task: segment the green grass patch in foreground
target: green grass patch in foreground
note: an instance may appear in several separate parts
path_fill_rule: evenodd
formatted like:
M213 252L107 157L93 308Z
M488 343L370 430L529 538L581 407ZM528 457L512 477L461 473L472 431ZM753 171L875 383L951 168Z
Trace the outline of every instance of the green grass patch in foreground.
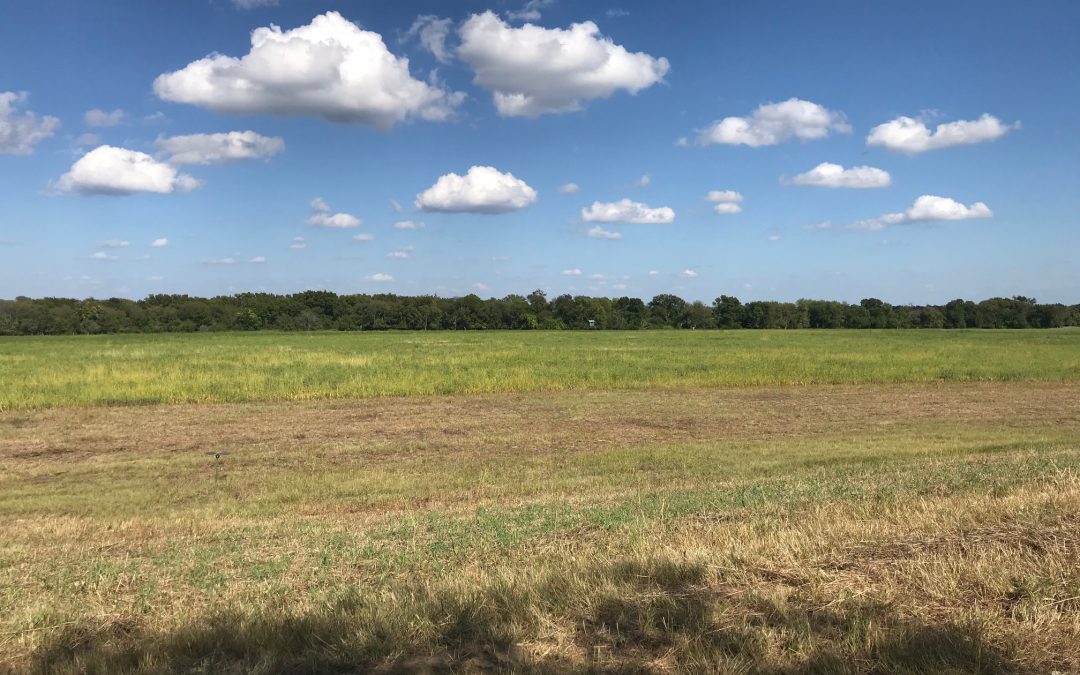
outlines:
M185 334L0 338L0 410L79 405L216 402L423 395L460 393L806 384L910 383L945 381L1067 381L1080 379L1080 330L755 331L273 333Z

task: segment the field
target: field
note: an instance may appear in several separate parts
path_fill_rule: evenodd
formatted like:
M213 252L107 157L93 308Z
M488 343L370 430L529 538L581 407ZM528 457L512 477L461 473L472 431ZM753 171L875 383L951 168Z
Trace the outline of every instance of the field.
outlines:
M0 355L0 671L53 673L517 672L1018 673L1080 672L1080 331L836 331L772 332L257 334L1 339Z

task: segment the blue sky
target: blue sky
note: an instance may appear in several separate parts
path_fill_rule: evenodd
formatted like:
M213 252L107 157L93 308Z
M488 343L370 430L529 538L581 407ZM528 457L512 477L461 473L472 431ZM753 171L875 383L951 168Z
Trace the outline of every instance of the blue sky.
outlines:
M1075 113L1080 107L1080 3L946 2L903 9L883 3L547 2L350 2L230 0L0 2L0 296L134 297L161 292L207 295L262 290L505 295L533 290L647 298L664 291L707 301L723 293L751 299L879 297L897 304L1021 294L1049 302L1080 302L1079 143ZM252 31L274 24L281 30L253 49ZM712 191L737 192L741 201L709 201ZM425 225L420 230L394 227L404 220Z

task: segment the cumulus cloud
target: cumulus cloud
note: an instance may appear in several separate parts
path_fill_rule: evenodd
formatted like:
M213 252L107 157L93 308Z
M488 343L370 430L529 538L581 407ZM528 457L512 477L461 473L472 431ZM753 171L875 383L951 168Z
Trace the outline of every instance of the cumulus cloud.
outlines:
M157 248L161 248L166 246L169 244L169 240L166 238L157 238L151 243L151 247Z
M305 249L308 246L303 236L297 236L293 238L293 242L290 246L290 249L299 250Z
M581 210L582 220L586 222L619 223L650 224L664 224L674 222L675 212L669 207L652 208L645 204L625 198L617 202L595 202L589 207Z
M243 114L312 115L336 122L364 124L384 131L407 119L418 117L431 120L442 120L450 117L464 95L447 91L436 85L417 80L410 75L408 58L393 56L378 33L363 30L334 11L315 17L311 23L288 31L275 26L257 28L251 35L251 51L239 58L215 53L193 62L182 69L157 76L153 90L161 99L206 107L219 112Z
M591 228L587 231L587 236L591 238L610 240L619 240L623 238L623 234L619 232L606 230L598 225Z
M494 214L523 209L536 201L537 192L522 180L518 179L509 173L503 173L490 166L472 166L464 177L454 173L441 176L432 187L418 194L414 206L423 210L449 213L464 212Z
M483 282L475 282L472 286L473 289L479 291L485 291L489 290L489 286Z
M19 114L15 109L28 101L28 92L0 92L0 154L28 155L32 153L34 145L53 135L60 126L59 119L49 116L39 117L30 111Z
M262 264L266 262L266 258L263 256L255 256L250 259L248 263L258 264Z
M367 280L379 282L386 282L391 281L395 278L393 276L385 273L374 273L366 277Z
M116 109L110 112L104 111L96 108L84 112L84 122L89 127L97 128L118 126L125 119L126 113L121 109Z
M635 182L636 186L641 187L647 187L651 182L651 176L648 174L644 174Z
M708 193L706 197L707 200L713 202L739 202L743 201L743 195L737 191L731 190L713 190Z
M394 228L402 230L415 230L422 229L426 226L423 222L408 220L403 221L394 222Z
M203 165L246 159L267 159L283 151L285 147L283 138L262 136L252 130L222 133L182 135L169 137L159 137L155 143L159 151L170 163L180 165L196 164Z
M385 254L387 258L406 259L410 258L412 253L415 249L413 245L409 245Z
M1010 125L989 114L984 114L977 120L963 120L939 124L932 133L923 120L904 116L874 127L866 138L867 145L883 147L891 151L912 154L959 145L972 144L996 140L1011 130L1019 128L1019 122Z
M745 145L752 147L775 145L794 138L802 140L815 140L825 138L831 133L851 133L851 128L843 113L829 110L819 104L795 98L783 102L760 105L751 115L744 117L727 117L714 123L699 133L698 140L700 144L722 144Z
M118 240L115 239L111 240L107 240L99 242L99 246L103 248L125 248L130 246L130 242L125 240Z
M729 202L722 202L714 205L713 209L715 213L722 215L731 215L741 213L743 209L740 204Z
M420 44L435 57L438 62L445 64L452 60L452 54L446 46L446 41L451 29L452 21L446 18L440 18L434 15L422 15L417 17L412 25L405 35L406 39L414 37L418 37Z
M97 260L105 260L114 261L118 259L118 257L114 255L109 254L103 251L98 251L91 254L90 258Z
M571 269L566 269L562 271L562 275L567 276L581 276L583 273L581 269L577 268L573 268Z
M374 239L374 235L367 233L358 233L352 237L353 240L360 241L371 241Z
M580 188L578 184L571 182L562 185L558 188L559 192L565 194L573 194L579 192Z
M541 10L553 4L555 0L528 0L521 10L506 12L507 17L512 20L529 21L536 21L543 17Z
M316 227L346 229L360 226L362 222L361 219L347 213L331 213L331 209L327 203L320 197L316 197L308 204L315 213L310 216L307 221L308 224Z
M868 166L859 166L846 169L841 165L827 162L823 162L809 171L797 175L790 181L792 185L838 188L854 188L859 189L888 187L891 183L891 177L889 173L881 169Z
M195 189L202 183L189 175L181 173L171 165L157 160L145 153L107 145L102 145L84 155L52 186L56 191L83 194L123 195L141 192L164 194Z
M954 221L992 217L992 211L984 202L976 202L968 206L950 198L931 195L921 195L911 207L902 212L888 213L876 218L859 221L846 226L851 229L879 230L891 225L936 221ZM816 226L817 230L832 226L831 223L823 223Z
M774 234L768 236L768 241L773 242L778 241L782 239L781 235Z
M568 112L581 109L585 100L608 97L620 89L634 94L661 81L670 68L666 58L655 58L645 53L632 53L599 34L599 28L592 22L574 23L567 29L549 29L530 24L514 28L490 11L469 18L458 31L462 41L457 54L475 71L474 84L493 91L495 105L500 115L533 117L546 113Z
M695 278L699 276L695 270L689 269L685 269L679 273L679 276L685 278Z

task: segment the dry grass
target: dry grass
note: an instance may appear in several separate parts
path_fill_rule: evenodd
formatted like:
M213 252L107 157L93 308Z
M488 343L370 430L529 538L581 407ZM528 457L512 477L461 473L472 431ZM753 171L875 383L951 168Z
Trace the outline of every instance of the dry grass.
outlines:
M52 409L0 413L0 670L67 673L260 672L1012 672L1080 672L1080 384L1000 383L546 393L314 402Z

